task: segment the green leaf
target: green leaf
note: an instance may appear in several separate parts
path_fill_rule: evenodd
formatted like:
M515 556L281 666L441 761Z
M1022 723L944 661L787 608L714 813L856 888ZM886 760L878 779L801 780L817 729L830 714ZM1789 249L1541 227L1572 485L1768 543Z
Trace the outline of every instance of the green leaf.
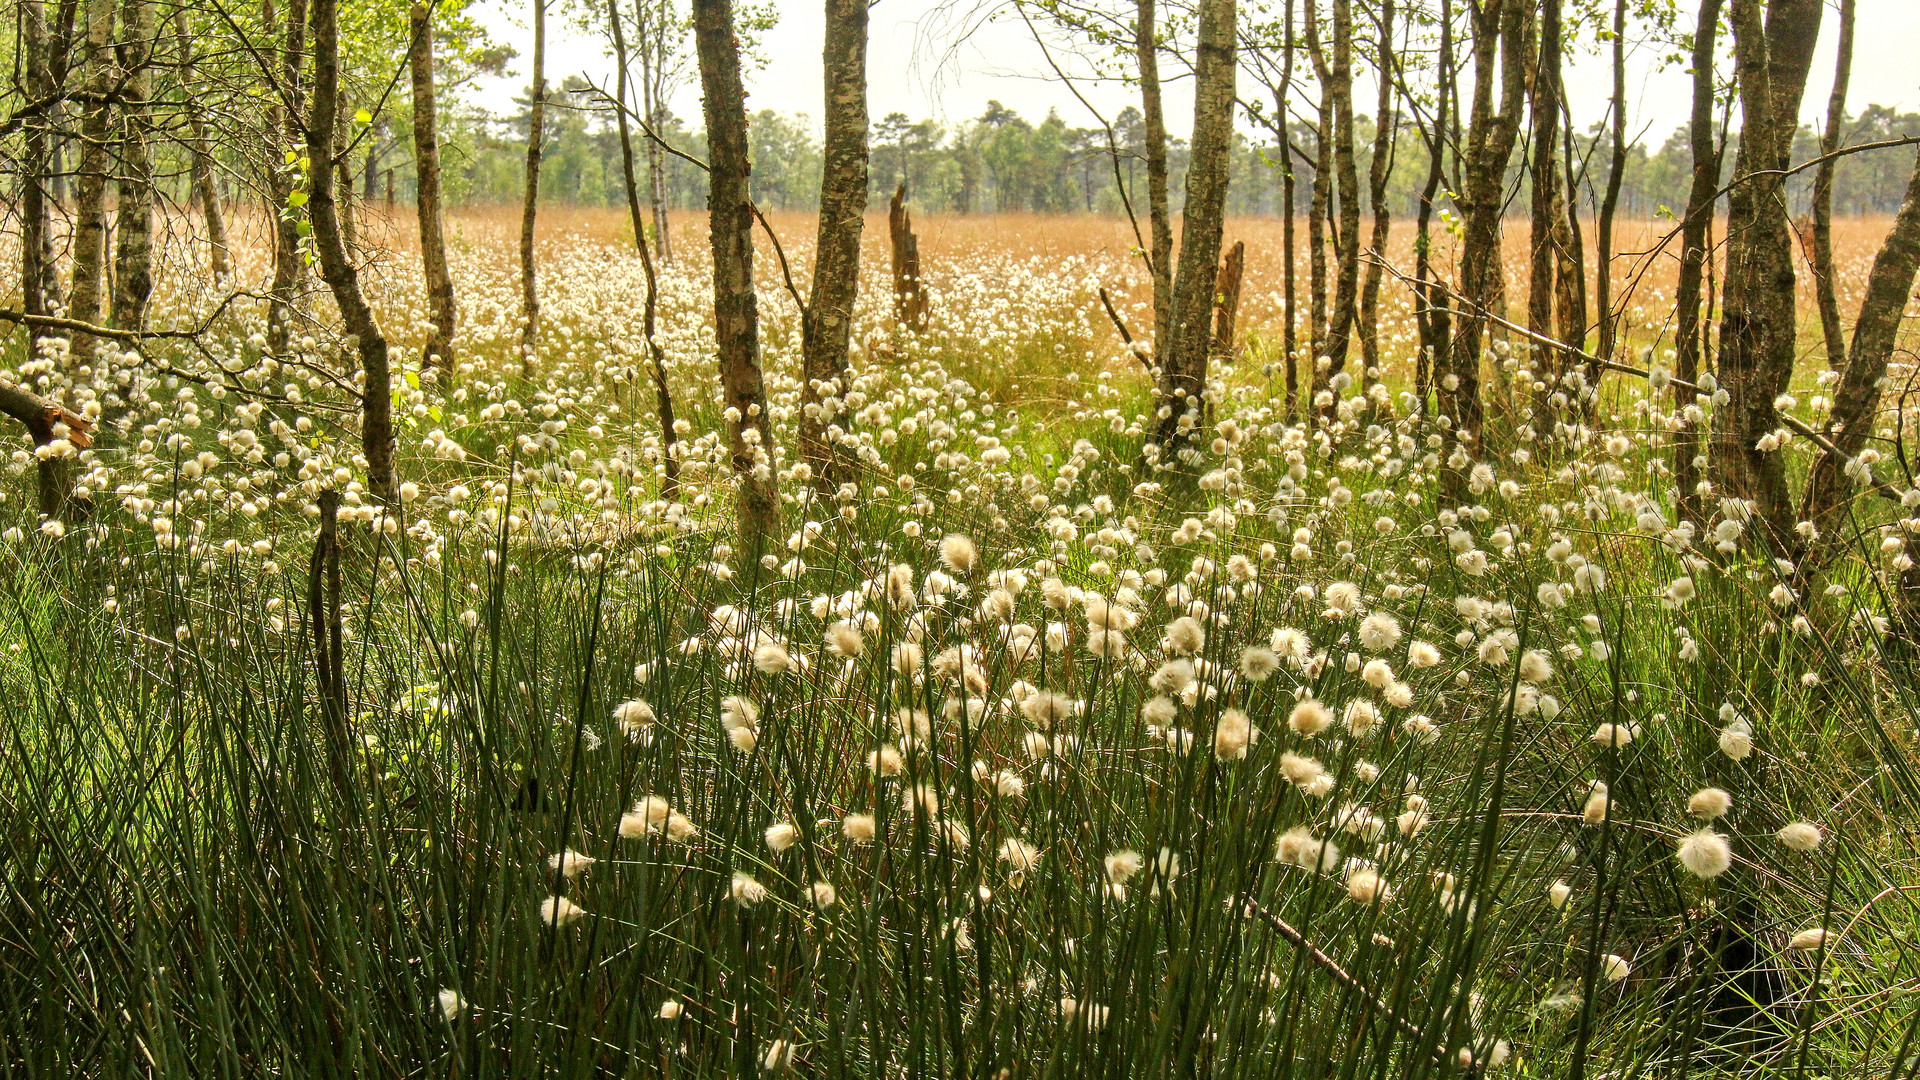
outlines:
M413 389L419 389L420 385L419 377L417 373L409 371L404 374L404 378L408 386Z
M428 408L428 414L431 419L437 423L442 421L442 411L438 405L430 405Z
M306 206L309 197L306 192L296 191L289 194L288 199L288 204L296 208Z
M362 124L370 124L373 118L371 113L366 108L356 109L355 118L356 122Z

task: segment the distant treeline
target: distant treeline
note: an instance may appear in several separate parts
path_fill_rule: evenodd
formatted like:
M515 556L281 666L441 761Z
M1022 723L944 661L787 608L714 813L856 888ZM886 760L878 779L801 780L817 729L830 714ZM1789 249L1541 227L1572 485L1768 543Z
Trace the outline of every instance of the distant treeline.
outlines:
M1112 130L1070 126L1054 112L1035 122L992 100L978 117L954 125L890 114L873 125L869 201L882 206L901 181L922 210L952 212L1119 213L1128 201L1144 213L1143 123L1131 106L1117 115ZM548 112L541 199L555 204L612 207L624 200L617 133L604 114L585 108ZM751 117L753 196L767 208L809 210L816 206L822 151L810 117L762 110ZM503 117L474 113L463 118L449 163L458 200L474 204L515 203L522 197L527 123L524 112ZM1640 142L1630 146L1619 205L1625 217L1663 216L1684 206L1693 163L1686 132L1680 128L1655 150ZM1895 213L1906 188L1905 157L1882 151L1849 155L1838 164L1834 193L1835 214ZM1228 213L1239 216L1277 215L1282 203L1278 148L1242 136L1234 154ZM1393 143L1388 193L1396 214L1412 214L1429 165L1425 145L1404 121ZM1873 105L1848 120L1845 146L1920 134L1920 116ZM1609 149L1603 128L1576 136L1573 152L1584 208L1600 197ZM705 177L695 165L668 158L670 205L684 209L705 206ZM1296 213L1306 214L1311 196L1312 130L1301 124L1291 137L1295 149ZM704 136L672 117L659 133L670 145L696 159L705 156ZM1524 212L1529 198L1524 155L1514 155L1509 187L1512 212ZM1177 207L1189 156L1184 140L1172 140L1169 150L1170 188ZM1362 176L1370 169L1373 120L1356 119L1357 164ZM1795 214L1806 212L1813 174L1809 169L1788 184ZM1818 155L1818 135L1808 126L1796 138L1795 161ZM1723 158L1723 172L1730 173L1738 132L1734 132Z

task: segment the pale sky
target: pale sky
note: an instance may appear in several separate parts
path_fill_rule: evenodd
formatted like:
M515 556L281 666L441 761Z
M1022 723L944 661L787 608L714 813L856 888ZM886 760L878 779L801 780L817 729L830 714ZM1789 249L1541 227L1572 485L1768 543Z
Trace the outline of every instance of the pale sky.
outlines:
M912 117L957 121L979 115L993 98L1036 122L1054 107L1071 125L1091 126L1095 119L1053 75L1025 25L1016 18L980 19L961 14L983 0L879 0L870 8L869 107L874 120L897 110ZM1873 103L1920 110L1920 63L1915 60L1920 34L1920 3L1915 0L1858 0L1856 44L1848 106L1854 111ZM760 46L767 64L748 76L749 108L808 114L818 131L821 99L822 5L776 0L780 20ZM1687 118L1691 90L1683 65L1659 69L1657 53L1650 49L1629 56L1629 132L1656 147ZM520 50L512 78L484 80L473 97L494 111L510 111L513 95L525 88L531 47L527 0L479 0L475 12L497 38ZM548 79L555 84L572 72L606 82L613 66L604 41L576 33L554 3L549 10ZM1607 56L1581 54L1565 73L1575 121L1582 126L1601 120L1611 87ZM1837 9L1831 0L1805 101L1804 119L1822 121L1832 77ZM1109 118L1138 97L1125 86L1081 83L1081 92ZM1183 136L1191 125L1191 95L1184 80L1166 87L1169 130ZM686 85L673 103L692 128L700 127L698 85ZM1356 86L1356 105L1365 113L1375 91ZM1055 50L1054 59L1072 71L1068 56ZM1681 15L1683 33L1691 15Z

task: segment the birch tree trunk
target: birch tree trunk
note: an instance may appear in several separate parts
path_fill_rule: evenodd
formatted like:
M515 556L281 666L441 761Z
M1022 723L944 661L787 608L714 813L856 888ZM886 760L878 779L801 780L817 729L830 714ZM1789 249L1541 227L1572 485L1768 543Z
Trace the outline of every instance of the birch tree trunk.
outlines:
M117 201L115 281L112 302L112 325L127 329L143 328L152 286L152 246L154 185L150 146L151 117L149 113L152 88L151 54L157 31L151 0L125 0L122 9L125 102L121 110L120 171L116 181Z
M807 307L803 317L802 455L819 477L830 481L837 478L829 426L833 424L841 396L847 392L849 342L858 284L860 248L868 190L868 113L866 84L868 21L867 0L826 0L823 63L825 87L825 134L814 274Z
M1437 369L1445 367L1450 351L1450 325L1446 295L1433 279L1431 226L1433 207L1443 178L1451 100L1450 75L1453 54L1451 0L1441 0L1439 23L1439 66L1434 120L1431 129L1422 129L1429 158L1428 174L1421 191L1416 223L1415 250L1416 286L1416 321L1420 351L1416 358L1415 389L1418 411L1425 416L1432 395Z
M1832 229L1833 181L1838 160L1827 160L1817 165L1812 196L1813 235L1812 239L1815 294L1830 368L1843 371L1846 366L1845 340L1839 314L1833 268ZM1836 66L1821 143L1821 156L1832 155L1838 148L1845 117L1855 30L1855 0L1840 0Z
M1821 0L1772 0L1762 18L1760 0L1733 0L1731 8L1743 124L1735 166L1736 185L1729 196L1728 248L1717 376L1727 401L1716 412L1710 459L1711 476L1718 496L1748 500L1757 519L1785 538L1791 511L1782 457L1759 448L1759 440L1779 427L1774 399L1787 388L1795 357L1795 273L1782 170L1786 168L1821 16Z
M1376 57L1380 74L1375 114L1375 129L1369 173L1369 201L1373 217L1368 247L1384 259L1390 234L1391 214L1387 191L1397 120L1393 115L1393 79L1391 74L1395 67L1392 40L1395 6L1393 0L1382 0L1378 9ZM1365 385L1370 389L1380 379L1379 320L1379 300L1384 271L1377 261L1368 261L1361 287L1358 326L1361 338Z
M1171 347L1163 354L1153 443L1182 463L1189 456L1198 426L1204 421L1204 399L1212 340L1211 313L1224 224L1224 212L1234 134L1232 129L1236 75L1236 0L1199 0L1195 68L1195 111L1180 250L1174 282Z
M1332 106L1333 128L1332 151L1337 189L1338 225L1333 238L1338 265L1331 316L1327 332L1325 385L1344 370L1354 334L1358 299L1360 202L1354 143L1354 121L1352 97L1352 0L1333 0L1331 62L1324 85Z
M616 52L616 114L626 199L637 251L642 260L646 283L643 320L643 331L650 376L656 390L656 408L662 432L661 495L672 499L678 492L678 439L674 406L664 367L664 355L655 337L658 306L658 286L657 273L646 234L646 221L641 208L628 112L630 71L628 46L617 0L607 0L607 14Z
M1611 109L1610 158L1606 189L1599 212L1596 233L1595 313L1598 320L1597 356L1610 360L1615 358L1618 319L1612 309L1611 263L1613 255L1614 225L1626 164L1625 27L1627 0L1616 0L1613 22L1612 61L1613 92ZM1597 395L1600 371L1588 364L1586 393Z
M288 351L291 337L294 299L303 275L297 220L288 203L294 189L292 173L279 169L272 170L267 188L274 201L270 209L275 230L274 275L269 290L268 351L280 356ZM305 95L303 83L307 46L306 31L308 0L287 0L282 57L283 98L274 105L275 128L283 128L288 148L305 142ZM263 20L269 27L276 21L272 0L263 0Z
M1915 163L1900 211L1873 264L1854 329L1853 338L1824 432L1834 448L1821 454L1810 469L1800 520L1813 522L1819 537L1808 571L1825 566L1841 548L1847 499L1857 484L1871 480L1871 468L1855 461L1872 433L1882 397L1882 387L1920 264L1920 155Z
M1291 423L1298 420L1297 270L1296 265L1296 184L1293 149L1288 134L1289 101L1294 65L1294 0L1285 0L1282 77L1277 97L1278 138L1282 164L1284 325L1283 329L1285 396L1286 419Z
M1443 460L1443 495L1449 502L1463 502L1468 494L1468 469L1481 455L1484 413L1479 376L1482 344L1487 325L1485 315L1499 304L1502 285L1500 262L1504 178L1517 134L1519 108L1524 97L1526 66L1522 61L1526 8L1517 0L1486 0L1473 16L1475 85L1466 146L1466 168L1461 203L1466 226L1460 257L1463 307L1444 369L1438 371L1440 413L1452 427L1455 445ZM1494 95L1496 84L1502 92L1497 110Z
M1559 213L1558 186L1559 167L1557 151L1560 104L1559 88L1562 44L1561 0L1541 0L1541 32L1530 111L1532 117L1530 266L1527 329L1543 338L1552 337L1555 275L1558 267L1556 236ZM1546 409L1546 388L1556 382L1562 359L1535 342L1526 347L1534 358L1531 366L1536 385L1533 412L1535 428L1545 434L1552 421Z
M49 124L38 116L26 120L20 194L22 242L21 272L23 312L43 316L51 313L58 298L57 267L53 250L49 187L53 163ZM43 0L25 0L20 7L21 42L25 67L25 93L32 98L50 98L55 91L49 68L49 43Z
M84 62L91 99L83 104L81 122L82 140L76 189L76 204L71 243L72 281L69 290L68 316L83 323L101 322L106 249L105 195L110 165L110 114L107 102L118 79L111 45L113 32L115 0L87 0L87 30ZM75 361L92 357L95 342L85 335L75 334L72 344Z
M190 141L188 148L191 159L191 178L194 200L200 206L208 242L210 267L216 278L225 280L233 275L224 213L215 177L213 155L204 116L199 109L187 108ZM182 78L191 82L193 76L193 55L191 30L187 8L176 10L174 27L179 49Z
M410 64L413 104L413 134L417 181L416 203L424 277L433 329L423 349L422 368L450 369L454 361L453 339L457 321L457 308L447 260L442 211L441 166L438 135L433 32L430 5L416 1L410 11L411 41Z
M366 462L368 490L384 503L392 498L394 487L391 379L388 344L361 289L358 272L350 261L341 228L335 185L335 141L339 103L338 0L313 0L310 14L313 43L313 83L305 149L310 160L308 206L321 275L340 309L344 331L353 337L362 370L362 452Z
M749 153L745 96L731 0L694 0L692 10L709 152L709 220L714 263L715 329L733 466L737 482L737 512L742 540L749 556L756 559L779 527L780 503L774 472L774 451L759 360L757 307L753 278L753 211L749 187Z
M545 61L545 24L547 0L532 0L534 15L533 80L529 119L529 133L526 157L524 195L520 236L520 252L523 323L522 331L523 375L529 376L536 367L539 331L539 311L535 258L535 230L543 145L546 100Z
M1676 289L1675 377L1689 383L1698 383L1705 325L1701 320L1703 270L1710 255L1707 239L1719 182L1721 158L1713 134L1713 110L1715 91L1714 57L1722 0L1701 0L1692 47L1693 95L1689 132L1693 163L1690 192L1682 232L1682 252ZM1674 404L1679 426L1672 433L1672 464L1679 517L1697 523L1703 522L1697 488L1700 478L1698 425L1704 403L1690 403L1694 392L1674 387Z
M1166 134L1161 83L1158 73L1158 46L1155 0L1136 0L1135 55L1141 87L1148 192L1150 260L1155 321L1154 351L1163 363L1171 341L1173 281L1173 244L1171 228Z

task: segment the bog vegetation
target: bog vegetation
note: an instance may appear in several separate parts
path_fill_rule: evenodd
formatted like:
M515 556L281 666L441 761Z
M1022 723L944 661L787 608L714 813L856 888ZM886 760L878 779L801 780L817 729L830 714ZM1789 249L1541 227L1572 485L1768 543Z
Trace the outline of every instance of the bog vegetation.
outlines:
M927 213L899 135L866 113L864 0L826 0L824 136L802 214L759 205L740 51L768 15L715 0L571 10L617 54L615 84L547 88L544 5L531 8L531 89L513 210L449 210L459 84L504 58L458 6L14 0L4 259L14 274L0 408L18 427L0 507L0 1071L30 1076L1911 1076L1920 1063L1916 658L1920 641L1908 303L1920 264L1920 165L1879 216L1834 219L1835 192L1915 155L1897 129L1861 141L1846 108L1855 0L1702 0L1696 12L1556 0L1013 5L1069 73L1129 79L1139 112L1084 134L1116 214L1066 218ZM1562 54L1632 41L1680 50L1696 74L1683 189L1663 218L1628 214L1623 64L1604 138L1565 132ZM608 127L615 210L543 203L544 128L584 101ZM1797 121L1819 36L1839 35L1828 123L1807 136ZM674 142L663 101L697 76L702 133ZM1193 79L1190 138L1171 146L1160 87ZM676 204L668 165L696 172L706 212ZM1249 219L1248 188L1300 213ZM400 200L375 180L400 158ZM1246 149L1263 124L1285 152Z

